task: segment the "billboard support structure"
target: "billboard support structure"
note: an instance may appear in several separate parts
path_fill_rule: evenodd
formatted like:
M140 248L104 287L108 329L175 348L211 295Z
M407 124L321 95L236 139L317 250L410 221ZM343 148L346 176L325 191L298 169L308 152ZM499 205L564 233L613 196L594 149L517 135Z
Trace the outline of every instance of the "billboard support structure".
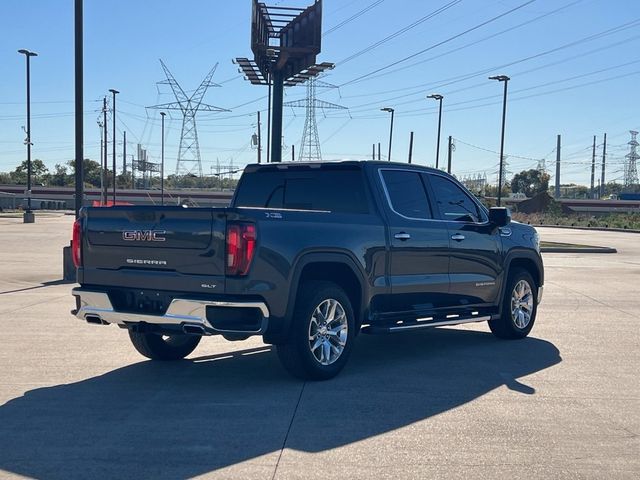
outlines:
M253 0L251 35L251 48L254 55L253 60L241 57L235 59L234 63L238 64L246 79L255 85L268 85L272 91L272 106L270 110L271 140L271 162L280 162L282 158L282 122L284 87L301 84L327 70L334 68L334 64L326 62L317 64L315 60L321 49L322 0L315 0L314 4L304 9L291 7L271 6Z

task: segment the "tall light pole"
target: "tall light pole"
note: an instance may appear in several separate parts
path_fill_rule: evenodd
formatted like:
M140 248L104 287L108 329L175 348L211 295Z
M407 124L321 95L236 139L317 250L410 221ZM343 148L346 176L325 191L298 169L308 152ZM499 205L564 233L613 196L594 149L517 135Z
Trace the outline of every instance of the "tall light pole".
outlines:
M84 83L83 76L83 0L74 0L74 87L75 159L74 165L75 195L75 218L79 218L80 211L84 202L84 127L83 102Z
M497 206L501 206L502 187L503 177L504 149L505 126L506 116L507 91L508 85L509 77L505 75L498 75L489 77L490 80L496 80L500 82L504 82L503 110L502 117L501 142L500 153L499 176L498 189Z
M391 113L390 132L389 146L388 161L391 161L391 157L392 141L393 133L394 113L394 109L390 107L385 107L380 110Z
M31 209L31 192L32 188L31 183L32 170L31 157L31 143L30 112L30 57L37 56L37 53L25 49L21 49L17 52L26 56L26 91L27 113L27 118L26 137L25 142L27 146L27 209L23 216L23 223L34 223L35 217Z
M161 132L162 136L161 141L161 205L164 206L164 149L165 127L165 118L166 112L160 112L161 118Z
M438 169L439 167L439 161L440 143L441 131L442 109L442 105L443 95L439 94L432 94L427 96L427 98L432 99L439 101L439 116L438 121L437 138L436 159L435 168Z
M121 93L114 89L108 89L112 94L112 133L113 139L112 156L113 178L113 206L115 206L116 198L116 94Z

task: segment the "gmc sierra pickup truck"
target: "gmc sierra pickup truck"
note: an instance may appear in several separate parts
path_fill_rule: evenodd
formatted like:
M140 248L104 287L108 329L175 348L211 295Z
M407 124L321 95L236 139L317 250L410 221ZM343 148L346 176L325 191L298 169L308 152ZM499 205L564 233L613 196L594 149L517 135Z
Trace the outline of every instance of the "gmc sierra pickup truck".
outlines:
M530 226L511 221L507 208L486 208L453 177L436 169L398 163L348 161L247 165L229 208L202 208L127 206L83 209L73 228L73 255L80 287L73 290L77 306L72 313L83 321L97 325L116 324L127 331L134 346L143 356L158 360L182 359L192 352L204 336L220 335L229 340L241 340L259 334L267 344L274 344L282 364L292 375L305 379L326 379L335 376L345 365L358 333L382 334L485 321L497 338L523 339L533 327L543 288L544 274L537 232Z

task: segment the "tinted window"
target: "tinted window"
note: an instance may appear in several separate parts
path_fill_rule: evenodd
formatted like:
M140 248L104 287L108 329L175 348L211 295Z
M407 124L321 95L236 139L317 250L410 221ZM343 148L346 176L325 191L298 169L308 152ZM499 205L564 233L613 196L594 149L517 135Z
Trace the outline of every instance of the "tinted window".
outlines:
M270 171L266 169L245 173L239 186L234 205L248 207L263 207L293 209L318 210L330 211L340 213L368 213L368 202L361 170L344 168L302 169L290 168L286 170Z
M479 222L483 218L477 206L471 199L463 189L450 180L438 175L429 175L429 180L431 184L435 198L434 199L439 209L442 218L446 220Z
M416 172L393 170L382 170L382 174L387 191L388 192L393 210L406 217L418 219L430 219L432 216L425 189L420 174Z

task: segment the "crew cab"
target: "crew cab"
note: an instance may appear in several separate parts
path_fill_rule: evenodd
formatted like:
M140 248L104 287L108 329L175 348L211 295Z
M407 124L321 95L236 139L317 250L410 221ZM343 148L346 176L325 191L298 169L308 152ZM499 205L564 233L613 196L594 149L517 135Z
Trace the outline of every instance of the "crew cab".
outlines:
M73 254L79 287L72 290L77 304L72 313L81 320L98 325L116 324L127 331L134 346L145 357L157 360L176 360L190 355L204 336L220 335L229 340L242 340L256 335L275 347L285 369L303 379L327 379L336 375L346 363L358 334L388 334L434 327L486 321L494 335L507 339L524 338L532 329L543 290L544 270L535 228L511 221L507 208L486 208L452 176L439 170L414 165L371 161L335 162L259 164L246 166L229 208L188 208L177 206L122 206L83 209L73 228Z

